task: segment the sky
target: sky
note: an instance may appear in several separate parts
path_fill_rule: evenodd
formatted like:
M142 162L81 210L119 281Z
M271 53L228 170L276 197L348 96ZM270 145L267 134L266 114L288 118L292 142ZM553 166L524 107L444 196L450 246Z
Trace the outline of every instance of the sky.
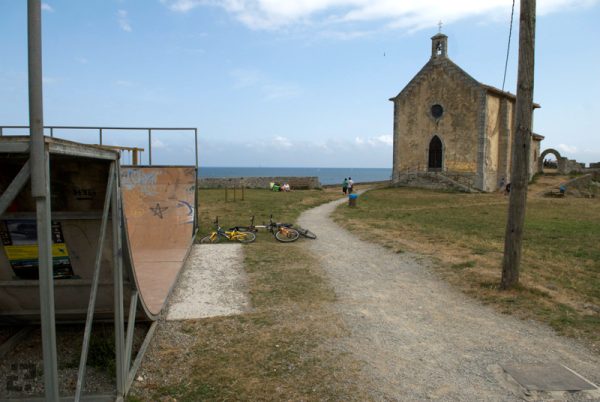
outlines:
M398 94L430 58L431 37L437 33L442 20L442 32L448 36L449 57L478 81L497 87L502 86L510 22L512 0L85 0L43 0L42 5L44 123L50 125L173 127L198 127L200 166L315 167L392 167L393 104L388 99ZM534 112L534 131L546 137L541 149L553 147L569 158L588 163L600 161L600 133L594 118L600 115L600 53L597 42L600 37L600 0L537 0L535 99L542 107ZM26 1L0 0L0 125L28 125ZM152 134L152 163L173 164L193 163L193 134L167 131ZM505 89L516 93L519 4L517 0ZM104 132L104 143L147 148L147 135L128 131ZM54 135L84 142L97 143L96 131L70 132L62 130Z

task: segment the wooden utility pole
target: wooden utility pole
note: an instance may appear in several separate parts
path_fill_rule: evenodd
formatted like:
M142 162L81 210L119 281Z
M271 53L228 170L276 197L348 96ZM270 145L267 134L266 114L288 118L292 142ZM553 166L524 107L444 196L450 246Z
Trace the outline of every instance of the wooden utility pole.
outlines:
M516 103L516 111L515 134L513 138L511 182L508 217L506 228L504 254L500 289L510 289L519 284L519 271L521 259L522 243L529 176L530 153L532 133L533 96L534 82L534 64L536 5L536 0L521 0L520 15L519 52Z

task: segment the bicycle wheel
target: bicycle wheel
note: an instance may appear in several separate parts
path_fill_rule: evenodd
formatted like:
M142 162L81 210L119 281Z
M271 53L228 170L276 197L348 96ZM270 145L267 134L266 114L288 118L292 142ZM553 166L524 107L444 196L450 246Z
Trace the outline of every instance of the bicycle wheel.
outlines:
M275 234L275 237L278 241L283 242L291 242L295 241L299 238L299 234L297 230L290 228L285 228L281 227Z
M205 244L218 243L221 241L221 237L220 235L216 233L212 233L212 234L206 236L201 239L200 242L201 244Z
M256 237L256 235L252 232L241 232L237 234L236 238L239 242L244 243L250 243L255 241Z
M299 227L294 228L303 236L310 239L316 239L317 237L318 236L311 231L310 230Z

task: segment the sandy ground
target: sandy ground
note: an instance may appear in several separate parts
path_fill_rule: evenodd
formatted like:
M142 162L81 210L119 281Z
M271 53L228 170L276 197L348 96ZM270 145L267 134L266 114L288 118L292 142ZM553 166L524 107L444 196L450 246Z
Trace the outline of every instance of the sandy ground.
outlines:
M204 245L194 245L184 267L178 283L168 303L167 320L196 319L217 316L239 314L249 310L250 303L247 293L247 280L243 266L243 252L241 244L208 244Z
M305 243L306 247L319 258L338 297L336 305L351 334L333 347L350 353L364 363L364 373L373 385L368 391L375 400L421 401L425 400L470 401L555 400L600 400L596 392L584 394L536 394L526 395L504 376L500 365L509 363L564 364L596 384L600 384L600 359L574 341L557 336L547 327L500 314L479 304L453 289L434 275L432 262L424 257L407 253L397 254L380 246L362 241L333 222L328 216L343 199L307 211L300 217L299 224L318 233L318 240Z

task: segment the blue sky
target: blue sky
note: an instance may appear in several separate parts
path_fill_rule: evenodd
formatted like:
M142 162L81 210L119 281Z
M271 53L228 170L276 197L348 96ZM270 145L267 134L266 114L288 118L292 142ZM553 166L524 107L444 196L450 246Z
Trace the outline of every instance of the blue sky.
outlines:
M49 0L43 1L44 124L49 125L149 126L198 127L201 166L391 167L393 108L388 98L396 95L420 69L430 56L430 37L438 32L437 21L443 20L443 32L449 36L449 56L478 81L501 88L511 9L511 0L295 0ZM534 130L546 137L542 148L555 147L564 155L584 162L600 161L600 136L594 118L600 114L600 53L597 42L600 37L600 0L538 0L535 99L543 107L535 112ZM26 1L0 0L0 125L24 125L28 124ZM188 135L169 132L154 135L153 163L193 163L193 139ZM147 147L145 136L127 132L106 133L105 143ZM506 89L515 93L517 63L518 19L516 15ZM70 139L95 142L95 133L60 133Z

